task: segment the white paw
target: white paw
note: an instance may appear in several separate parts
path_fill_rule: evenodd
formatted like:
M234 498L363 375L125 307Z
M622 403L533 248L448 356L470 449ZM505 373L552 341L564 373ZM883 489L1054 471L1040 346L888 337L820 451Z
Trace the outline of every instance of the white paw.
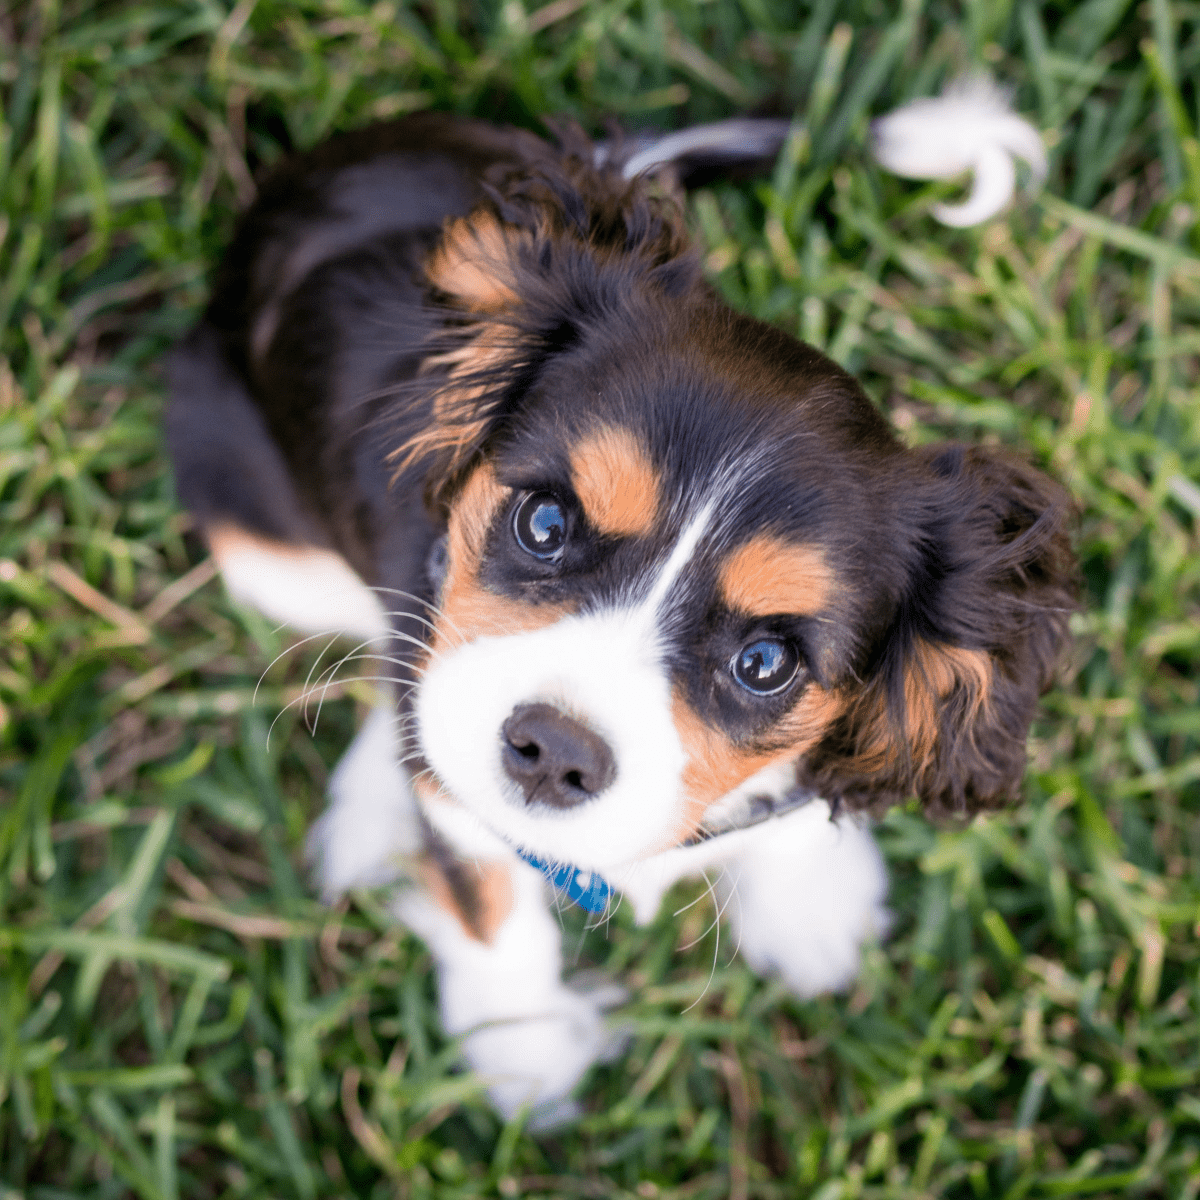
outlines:
M530 1105L532 1127L545 1129L573 1118L572 1092L592 1064L619 1056L627 1040L627 1032L607 1019L607 1010L625 1001L623 988L585 975L569 986L561 981L560 928L545 907L542 874L513 858L508 863L515 901L513 911L487 944L469 936L457 918L416 887L401 890L393 900L392 912L427 942L437 963L440 1010L444 1029L451 1037L460 1037L465 1060L485 1084L492 1104L508 1120Z
M379 886L395 881L401 873L400 862L403 855L415 853L421 845L419 818L406 773L398 764L399 748L394 734L395 714L390 708L375 708L334 771L329 782L329 806L309 831L306 847L323 898L330 901L350 888Z
M612 1060L622 1052L629 1038L626 1032L612 1025L606 1015L606 1000L619 1002L623 993L585 995L563 986L555 994L544 998L548 1008L544 1015L497 1021L477 1027L465 1035L462 1042L463 1054L471 1068L486 1084L490 1101L505 1119L510 1119L527 1105L532 1108L530 1127L542 1130L571 1122L579 1112L570 1095L593 1064Z
M888 879L883 859L870 833L848 816L831 823L827 804L815 802L786 817L762 823L762 833L731 862L721 884L729 897L728 909L741 955L757 973L780 976L794 994L805 998L847 987L859 973L862 944L884 937L891 919L885 905Z

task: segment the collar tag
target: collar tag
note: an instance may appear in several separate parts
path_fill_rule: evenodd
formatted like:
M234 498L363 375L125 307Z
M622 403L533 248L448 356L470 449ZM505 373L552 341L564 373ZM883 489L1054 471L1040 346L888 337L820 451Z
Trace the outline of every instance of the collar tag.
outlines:
M551 864L517 847L516 852L521 859L541 872L559 892L564 892L569 899L579 907L590 913L602 913L607 907L613 890L599 874L564 864Z

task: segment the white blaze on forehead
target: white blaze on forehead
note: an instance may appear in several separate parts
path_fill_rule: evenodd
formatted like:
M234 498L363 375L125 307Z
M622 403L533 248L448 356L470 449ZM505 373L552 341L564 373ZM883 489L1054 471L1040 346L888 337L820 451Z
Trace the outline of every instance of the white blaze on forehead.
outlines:
M686 523L647 587L626 605L583 616L571 615L541 629L504 636L479 638L432 659L415 702L420 740L429 764L456 799L505 840L546 858L606 872L659 848L677 832L681 810L681 777L687 759L672 717L671 683L658 649L657 625L661 606L695 554L712 521L717 502L710 497ZM519 704L551 703L604 737L617 761L615 781L601 794L568 810L529 805L503 768L501 726Z
M693 557L700 541L707 531L715 506L715 501L709 498L683 529L666 561L657 574L650 592L639 609L652 620L656 617L671 588Z

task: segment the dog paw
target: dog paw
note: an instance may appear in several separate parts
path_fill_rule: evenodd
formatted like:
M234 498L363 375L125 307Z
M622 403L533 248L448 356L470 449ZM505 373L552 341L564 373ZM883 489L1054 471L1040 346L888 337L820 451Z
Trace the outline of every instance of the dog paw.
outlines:
M831 822L826 804L814 803L785 819L763 825L771 833L746 850L728 872L729 909L741 955L757 973L780 976L792 992L803 999L848 987L859 973L862 945L885 936L891 919L886 907L887 877L884 861L869 831L849 818Z
M570 1095L592 1065L618 1057L628 1043L628 1032L611 1024L606 1015L607 1008L624 1000L624 991L609 989L583 994L564 986L549 1000L548 1011L536 1016L495 1020L470 1030L462 1039L463 1054L474 1073L486 1083L489 1100L505 1119L511 1119L528 1105L531 1109L530 1128L541 1131L575 1120L579 1110Z
M567 989L591 1004L605 1020L607 1031L607 1038L599 1047L596 1058L596 1062L607 1063L615 1061L624 1054L632 1039L632 1027L626 1022L612 1018L608 1014L627 1003L629 999L629 991L622 985L615 982L601 972L588 970L577 972L566 983Z

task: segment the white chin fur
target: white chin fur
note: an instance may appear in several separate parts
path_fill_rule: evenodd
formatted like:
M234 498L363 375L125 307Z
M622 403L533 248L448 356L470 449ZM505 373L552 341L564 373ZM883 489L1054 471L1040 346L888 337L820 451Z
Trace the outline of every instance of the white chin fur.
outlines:
M428 762L453 796L506 841L547 859L603 871L642 857L674 839L680 816L680 776L686 760L672 717L670 688L648 624L633 614L613 613L565 618L542 630L496 638L481 638L435 659L424 678L417 704L420 743ZM606 739L618 764L615 780L603 793L567 811L529 805L503 769L501 727L517 705L540 702L556 704Z

